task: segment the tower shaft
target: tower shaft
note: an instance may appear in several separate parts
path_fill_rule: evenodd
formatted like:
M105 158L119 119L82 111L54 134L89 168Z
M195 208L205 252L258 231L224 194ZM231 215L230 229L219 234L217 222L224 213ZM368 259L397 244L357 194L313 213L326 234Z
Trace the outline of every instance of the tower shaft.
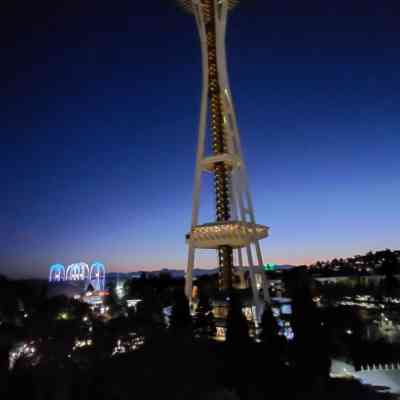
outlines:
M205 27L207 40L208 76L208 93L210 105L212 140L212 150L214 155L224 154L228 152L227 136L225 131L222 99L218 76L216 36L216 27L214 3L213 0L205 0L204 6L207 10L208 20ZM229 221L231 216L230 201L230 174L223 162L217 162L214 167L214 181L216 212L216 221L221 222ZM225 245L218 248L218 256L220 275L220 285L223 290L230 290L232 286L233 251L231 246Z

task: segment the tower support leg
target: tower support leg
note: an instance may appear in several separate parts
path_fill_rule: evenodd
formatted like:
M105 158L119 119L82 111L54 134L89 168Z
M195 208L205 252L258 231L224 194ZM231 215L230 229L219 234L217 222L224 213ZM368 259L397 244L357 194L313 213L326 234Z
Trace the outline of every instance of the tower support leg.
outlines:
M195 248L191 245L189 245L187 269L185 279L185 294L189 301L193 300L192 299L193 276L193 272L195 256Z

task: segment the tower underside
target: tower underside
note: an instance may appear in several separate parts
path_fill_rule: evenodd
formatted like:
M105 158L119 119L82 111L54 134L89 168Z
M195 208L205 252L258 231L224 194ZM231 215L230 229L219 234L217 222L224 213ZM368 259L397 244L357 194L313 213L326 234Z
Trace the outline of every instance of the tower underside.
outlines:
M239 1L233 0L179 0L182 5L195 16L199 32L202 54L203 83L196 165L191 232L186 236L189 247L189 257L186 278L186 294L190 299L192 295L192 275L195 258L195 250L199 248L217 249L219 272L219 286L221 290L229 292L233 286L233 270L238 270L243 283L246 266L249 272L255 305L258 311L258 320L262 301L259 294L259 288L263 289L264 300L269 302L268 286L262 267L263 263L259 240L268 235L268 228L255 223L252 201L247 183L246 173L233 105L230 93L226 64L225 35L228 9L232 8ZM214 180L215 210L215 221L199 225L198 221L202 175L206 172L212 173ZM205 142L207 136L211 138L211 154L206 154ZM248 258L245 266L243 251Z

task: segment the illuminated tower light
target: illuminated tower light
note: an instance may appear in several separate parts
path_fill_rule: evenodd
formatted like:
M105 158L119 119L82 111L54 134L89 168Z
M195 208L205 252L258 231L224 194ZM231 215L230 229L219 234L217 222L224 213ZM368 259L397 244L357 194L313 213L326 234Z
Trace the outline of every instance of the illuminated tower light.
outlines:
M226 62L225 36L228 10L234 7L238 2L237 0L177 0L184 8L195 16L200 38L202 57L202 92L194 186L191 230L186 236L189 249L185 288L186 295L191 299L195 252L197 248L217 249L220 272L220 286L222 290L230 290L232 286L232 277L234 266L241 272L243 278L244 270L249 270L253 297L256 308L256 319L260 319L263 303L258 294L257 281L261 282L265 302L270 303L268 285L264 271L262 255L259 240L268 236L268 228L255 222L254 210L247 180L247 176L232 98L230 90ZM214 177L216 208L216 221L200 225L198 219L199 213L201 184L203 172L212 172ZM208 129L211 133L213 154L205 154L205 139ZM207 125L208 119L210 123L209 129Z

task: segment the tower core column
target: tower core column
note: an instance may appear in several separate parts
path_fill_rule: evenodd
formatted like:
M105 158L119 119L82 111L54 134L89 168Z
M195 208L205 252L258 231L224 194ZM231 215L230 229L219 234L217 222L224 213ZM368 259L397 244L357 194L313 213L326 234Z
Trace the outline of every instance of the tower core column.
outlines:
M204 0L203 4L205 14L208 19L205 26L207 41L208 81L208 93L210 105L211 128L212 134L212 150L214 155L219 155L228 153L228 146L223 117L223 104L221 94L221 88L219 84L217 58L217 47L216 26L214 0ZM214 183L216 210L216 221L221 222L225 222L229 221L231 217L230 200L230 173L223 162L216 162L214 166ZM220 285L223 290L230 290L232 286L233 250L229 245L223 245L218 248L218 254L220 281Z

